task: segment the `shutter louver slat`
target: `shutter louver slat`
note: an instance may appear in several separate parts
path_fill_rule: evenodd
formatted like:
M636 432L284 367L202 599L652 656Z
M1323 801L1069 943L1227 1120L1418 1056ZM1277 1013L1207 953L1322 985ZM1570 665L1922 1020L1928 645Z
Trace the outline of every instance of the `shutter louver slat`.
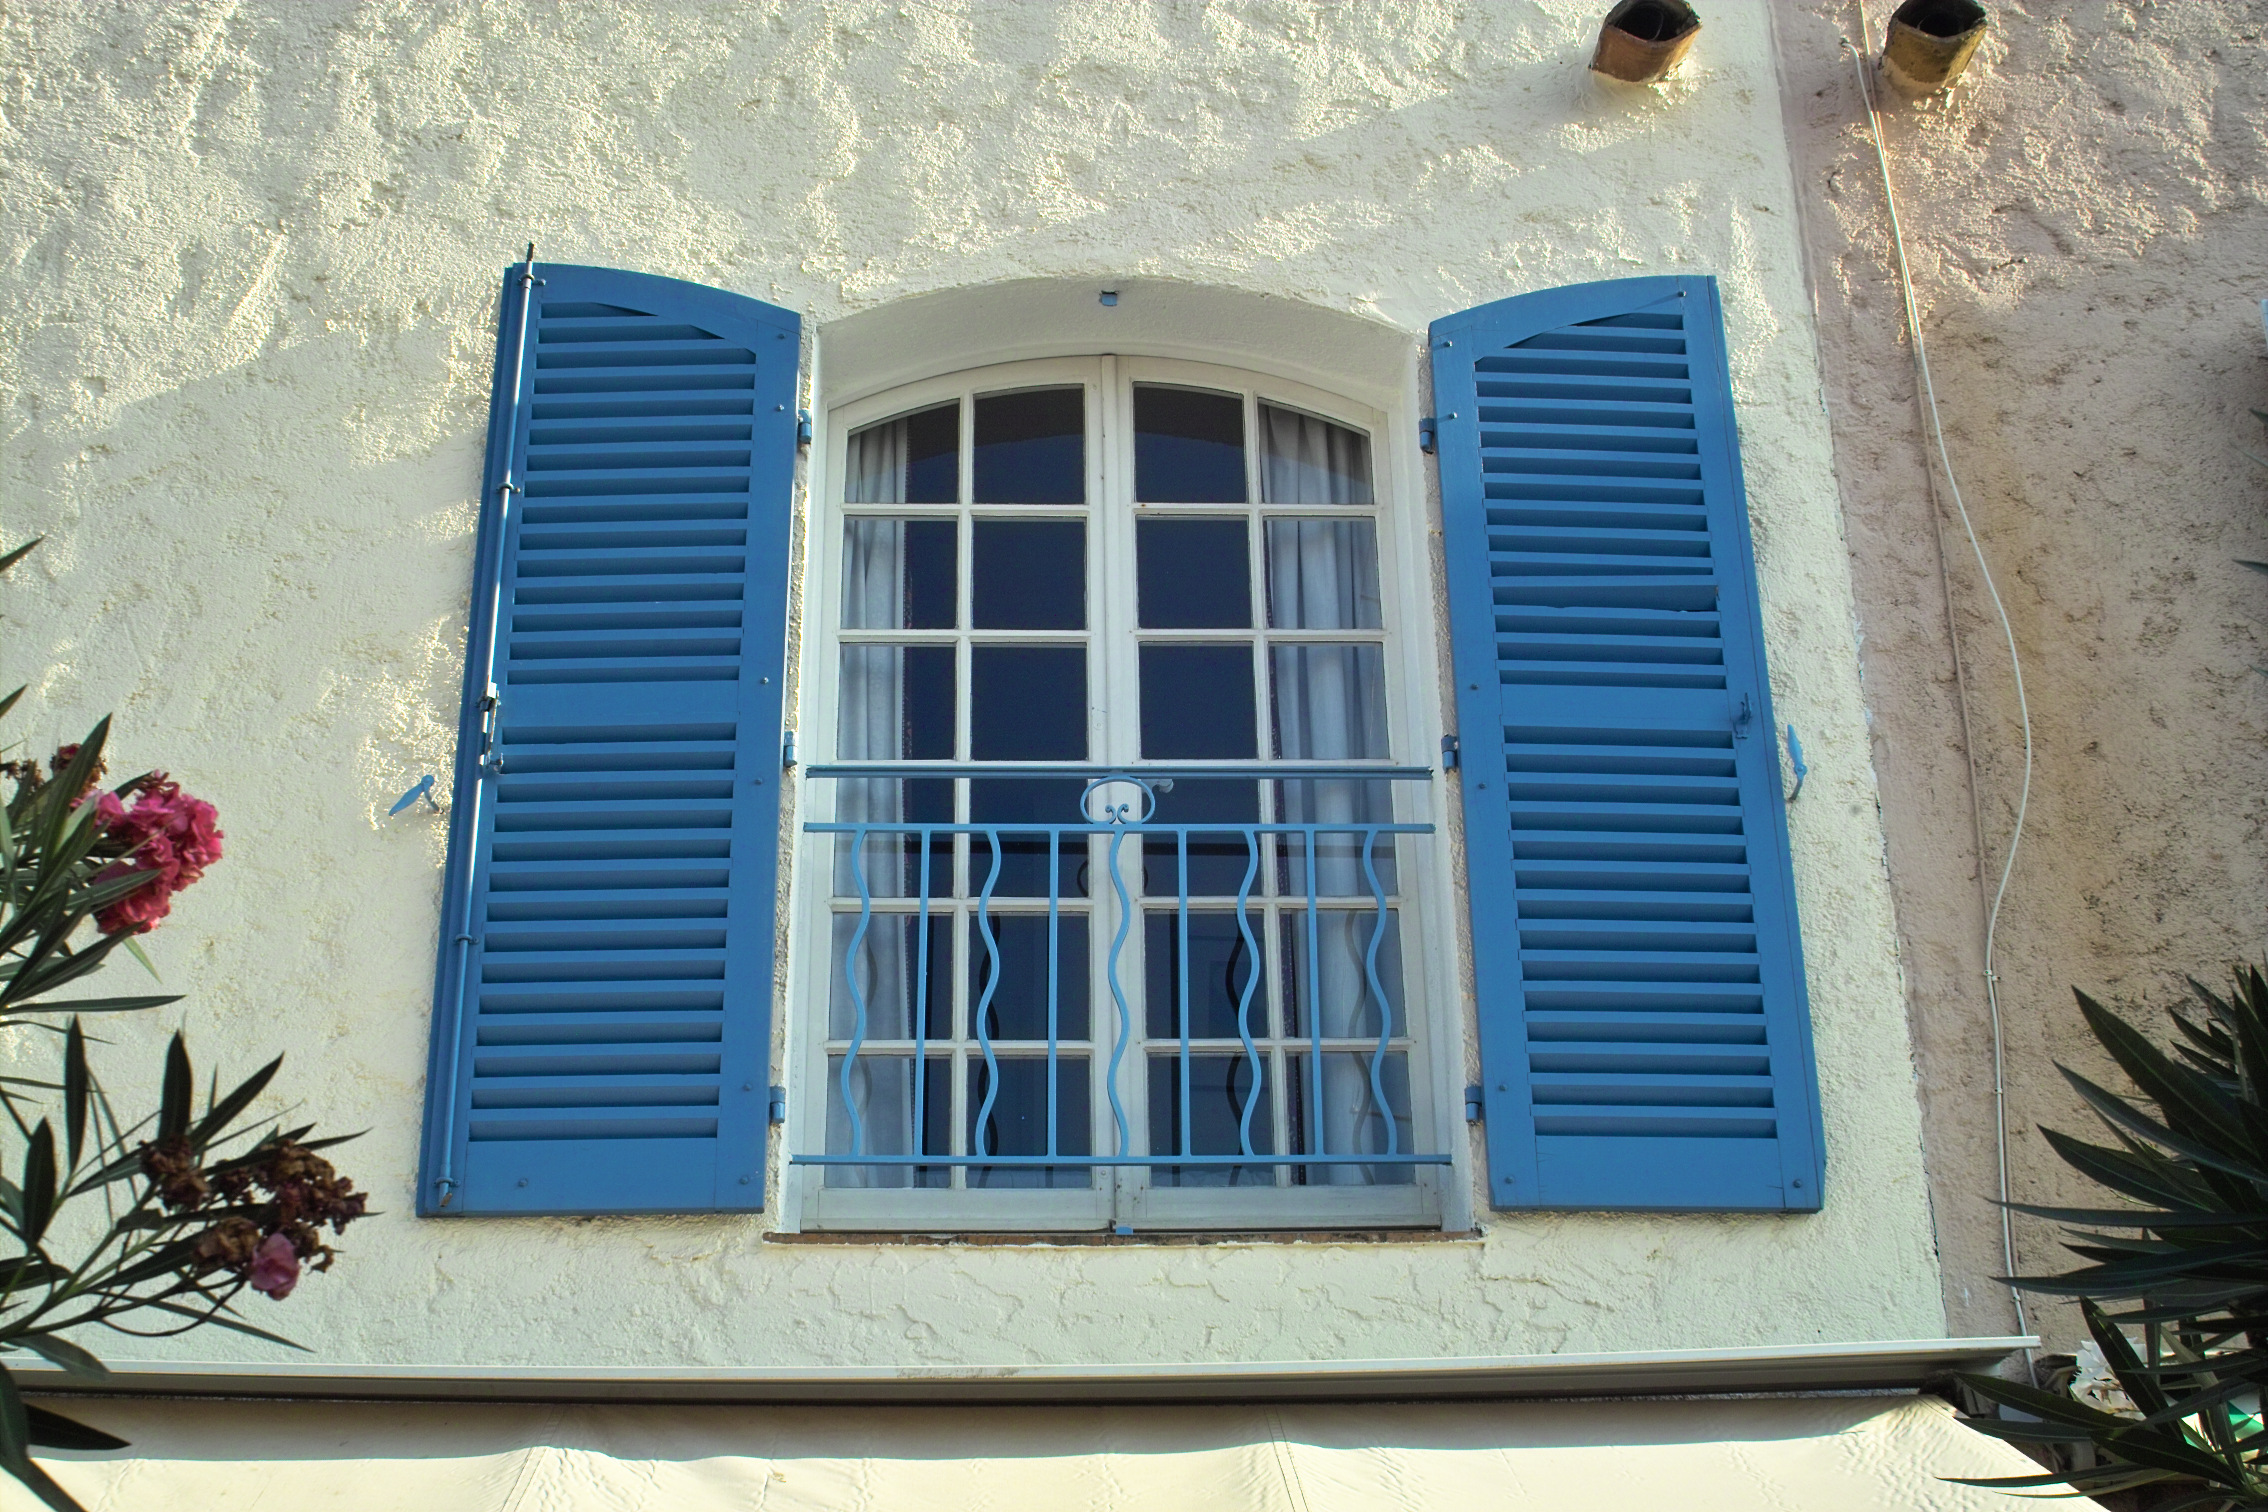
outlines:
M471 687L458 793L478 829L453 835L449 906L471 919L460 991L445 947L427 1156L424 1211L580 1213L754 1209L762 1205L778 825L777 782L798 323L793 314L713 290L609 270L537 265L527 308L518 403L499 386L502 431L492 445L490 507L505 477L515 484L499 542L484 542L495 616L474 628L474 676L494 681L493 765L479 759L485 721Z
M1432 339L1467 809L1467 843L1494 1206L1810 1210L1820 1199L1816 1100L1776 758L1715 290L1707 279L1642 279L1522 296L1436 323Z

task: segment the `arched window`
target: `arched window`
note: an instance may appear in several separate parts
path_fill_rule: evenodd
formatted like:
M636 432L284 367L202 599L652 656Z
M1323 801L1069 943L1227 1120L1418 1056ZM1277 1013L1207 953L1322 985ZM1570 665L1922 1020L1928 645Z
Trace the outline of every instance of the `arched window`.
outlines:
M810 841L800 938L826 975L801 974L802 1113L792 1149L820 1150L802 1213L811 1224L1095 1227L1435 1221L1441 1140L1427 1088L1423 952L1415 947L1427 795L1403 704L1425 678L1402 664L1401 568L1412 546L1375 456L1379 417L1329 395L1239 371L1163 359L1102 357L1016 363L919 383L837 409L814 508L806 647Z

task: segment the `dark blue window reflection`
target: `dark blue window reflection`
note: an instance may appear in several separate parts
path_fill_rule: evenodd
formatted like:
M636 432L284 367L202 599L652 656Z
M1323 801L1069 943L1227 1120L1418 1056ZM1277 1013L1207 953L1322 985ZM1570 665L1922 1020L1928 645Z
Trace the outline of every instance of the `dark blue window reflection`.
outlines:
M1253 995L1245 1026L1256 1039L1269 1036L1270 1013L1265 983L1259 980L1258 956L1265 946L1265 919L1256 912L1246 916L1252 937L1248 943L1234 912L1191 911L1187 917L1187 947L1185 952L1180 910L1154 910L1145 914L1146 1030L1151 1039L1179 1038L1183 965L1187 961L1190 1035L1191 1039L1239 1039L1240 1006L1248 986Z
M1045 915L988 913L971 931L969 999L973 1023L980 1021L994 1042L1048 1040L1049 920ZM1056 984L1055 1037L1062 1041L1089 1038L1088 922L1083 914L1059 914L1055 922ZM983 942L986 922L990 926L999 970L988 1007L984 996L994 963Z
M983 1059L973 1059L969 1066L970 1154L1047 1155L1048 1151L1049 1072L1046 1058L999 1057L996 1075ZM1059 1057L1055 1080L1054 1154L1083 1156L1091 1153L1089 1081L1091 1073L1084 1058ZM969 1167L967 1184L976 1188L1084 1188L1090 1184L1090 1172L1080 1167Z
M1085 651L1079 647L979 646L972 648L971 752L976 761L1076 761L1085 759L1087 702ZM1079 824L1079 780L980 779L971 782L972 823ZM994 896L1045 896L1049 891L1047 835L1002 833ZM1062 840L1057 881L1066 895L1085 892L1085 840L1073 835ZM979 834L971 845L971 891L981 893L995 856L988 838Z
M1257 755L1252 653L1248 645L1143 645L1139 654L1141 747L1146 758L1251 759Z
M1240 395L1158 386L1138 386L1134 389L1136 497L1141 502L1243 503L1247 500L1244 448L1243 400Z
M980 519L973 524L973 626L982 629L1084 629L1086 624L1085 523L1078 520L1014 520Z
M998 849L999 871L993 876L994 848L989 835L979 834L972 840L970 855L970 893L979 896L991 876L993 898L1049 896L1048 836L1029 827L1080 823L1079 800L1084 784L1081 780L978 778L970 782L971 822L1002 825ZM1064 897L1083 897L1090 894L1086 839L1076 834L1060 837L1055 880L1057 893Z
M1152 1056L1148 1064L1151 1153L1243 1154L1246 1131L1253 1154L1274 1153L1271 1101L1264 1079L1256 1088L1252 1061L1240 1053L1189 1056L1188 1129L1184 1131L1180 1057ZM1276 1182L1272 1166L1166 1166L1152 1170L1152 1182L1165 1186L1269 1186ZM1259 1062L1264 1071L1269 1062L1264 1055Z
M1077 504L1085 501L1084 432L1084 390L1076 386L977 396L975 403L973 464L973 503Z
M1145 628L1247 628L1252 625L1250 568L1246 525L1243 520L1147 519L1137 522L1138 621Z
M906 455L903 503L958 503L959 479L959 405L947 404L904 417Z
M954 755L956 670L954 647L948 646L908 646L903 648L903 728L901 736L901 757L910 760L952 760Z
M902 627L914 629L953 629L957 623L957 524L950 520L913 520L904 522L904 599Z
M1237 825L1258 823L1259 813L1256 783L1184 778L1176 781L1170 790L1157 792L1153 821L1162 824L1199 824L1209 822ZM1210 832L1195 830L1186 839L1190 896L1234 897L1245 887L1249 871L1252 897L1264 891L1264 873L1252 864L1252 848L1245 835L1233 830ZM1151 835L1144 839L1144 889L1152 896L1176 896L1181 890L1179 837ZM1267 855L1266 842L1261 842L1260 855Z
M1087 694L1086 655L1084 647L980 645L972 648L971 757L980 761L1083 761L1087 754ZM1068 814L1063 822L1076 822L1077 814ZM1249 710L1249 675L1247 671L1247 706Z

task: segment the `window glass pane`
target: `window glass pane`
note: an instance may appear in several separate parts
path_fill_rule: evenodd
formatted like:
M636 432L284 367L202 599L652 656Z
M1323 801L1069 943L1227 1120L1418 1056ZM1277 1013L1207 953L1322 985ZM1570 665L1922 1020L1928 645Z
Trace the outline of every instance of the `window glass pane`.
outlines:
M1291 1153L1369 1154L1387 1151L1389 1124L1394 1131L1394 1150L1404 1154L1414 1151L1407 1057L1397 1052L1386 1055L1377 1070L1386 1099L1381 1109L1371 1081L1371 1056L1367 1053L1327 1053L1321 1058L1319 1084L1311 1056L1287 1055L1284 1092L1290 1117ZM1312 1185L1407 1185L1415 1180L1413 1167L1405 1165L1336 1165L1292 1168L1294 1183Z
M1250 759L1257 755L1252 659L1250 646L1240 644L1224 646L1143 645L1139 653L1141 747L1147 758Z
M979 519L973 523L972 623L978 628L1033 629L1085 629L1086 622L1085 522L1077 520L1013 520Z
M1084 390L1076 386L977 396L975 403L973 466L973 503L1079 504L1085 500L1084 429Z
M1276 645L1273 649L1272 703L1276 751L1280 758L1292 760L1347 760L1384 758L1388 753L1382 648L1375 644Z
M863 645L841 647L836 754L844 761L951 760L954 754L956 673L952 646ZM836 784L836 818L842 822L896 826L953 821L950 779L847 779ZM868 835L858 868L852 865L854 836L837 836L834 888L838 896L858 896L862 872L866 892L873 897L915 897L923 888L916 860L920 836L895 827ZM933 835L928 890L933 897L949 891L951 838Z
M827 1153L886 1155L949 1152L952 1123L950 1061L934 1058L927 1061L917 1118L913 1057L861 1053L850 1065L846 1102L843 1056L829 1057L827 1084ZM950 1184L949 1168L940 1166L828 1166L825 1178L827 1186L857 1188L946 1187ZM864 1148L858 1148L850 1112L858 1112ZM917 1150L915 1136L917 1123L922 1135Z
M955 660L952 646L910 646L861 644L841 647L837 745L838 756L845 761L952 760L955 713Z
M1141 502L1245 503L1248 499L1244 453L1243 401L1241 395L1139 384L1134 390L1136 497Z
M957 529L954 521L857 518L846 521L843 580L843 627L850 629L952 629L956 623Z
M838 913L834 919L834 946L830 975L829 1038L847 1041L858 1033L857 1004L851 991L853 978L866 1003L866 1040L913 1039L916 1031L914 1007L917 1001L928 1005L922 1029L932 1040L951 1037L953 925L951 914L933 909L928 920L926 962L922 948L923 926L918 914L870 914L864 936L859 938L859 915ZM850 955L854 938L859 941L855 962Z
M959 404L949 403L861 428L848 438L844 500L849 503L958 503Z
M1313 505L1371 505L1374 501L1370 473L1368 441L1365 434L1323 419L1262 402L1258 411L1262 437L1261 466L1263 500L1272 504Z
M971 924L969 1000L973 1029L980 1016L993 1041L1046 1041L1049 1036L1048 1006L1049 920L1045 915L988 913ZM1058 1040L1085 1040L1089 1034L1089 997L1088 924L1084 914L1059 913L1056 922L1057 993L1055 1034ZM992 972L992 956L984 946L984 927L989 922L998 959L998 978L988 1007L983 1006L985 989Z
M1377 909L1316 909L1314 921L1318 965L1311 967L1308 946L1309 913L1304 909L1282 915L1284 959L1289 969L1290 1034L1303 1038L1311 1036L1310 1004L1321 1003L1321 1030L1325 1039L1350 1038L1375 1041L1380 1033L1381 991L1396 1035L1405 1029L1401 1015L1402 975L1397 912L1386 910L1382 930ZM1371 980L1371 948L1376 944L1375 983Z
M1301 779L1277 784L1277 812L1286 823L1317 824L1315 892L1319 898L1371 898L1376 895L1393 896L1398 890L1396 837L1367 827L1394 823L1394 786L1392 782L1338 779ZM1306 837L1293 833L1282 840L1280 890L1298 897L1307 896Z
M1077 824L1084 822L1078 807L1083 784L1079 779L1058 780L994 779L977 778L970 782L970 813L972 823L1008 826ZM978 835L970 841L970 895L982 896L989 878L993 898L1044 897L1051 895L1047 834L1002 828L998 848L999 871L994 875L995 848L989 835ZM1078 834L1061 836L1054 878L1056 895L1067 898L1089 896L1088 841Z
M1190 1056L1188 1154L1242 1154L1245 1130L1253 1154L1273 1154L1273 1116L1265 1072L1269 1059L1261 1057L1262 1076L1256 1082L1251 1059L1241 1054ZM1150 1136L1150 1153L1183 1152L1181 1064L1177 1056L1151 1056L1148 1065ZM1164 1186L1273 1186L1277 1180L1272 1166L1209 1166L1153 1167L1151 1182Z
M974 760L1077 761L1087 757L1087 698L1086 653L1084 647L980 645L972 648L971 755ZM1074 813L1067 820L1050 822L1078 822Z
M1049 1076L1046 1058L1004 1057L998 1059L998 1092L988 1109L983 1105L993 1086L993 1071L982 1058L973 1058L969 1067L969 1154L1046 1155L1048 1138ZM1056 1154L1084 1156L1091 1153L1088 1061L1080 1057L1058 1056L1055 1095ZM1090 1185L1090 1171L1077 1167L969 1167L967 1185L977 1188L1083 1188Z
M1177 779L1171 789L1157 792L1153 820L1164 825L1213 821L1241 825L1259 822L1258 784L1210 779ZM1264 873L1252 866L1253 852L1246 835L1233 830L1191 832L1186 842L1191 896L1234 897L1245 885L1249 869L1251 897L1264 891ZM1144 838L1144 890L1152 896L1176 896L1181 889L1177 837L1152 835ZM1261 841L1260 854L1266 856L1266 841Z
M1271 519L1266 524L1266 564L1270 625L1277 628L1317 630L1376 629L1382 625L1375 527L1370 519L1327 520Z
M1248 628L1252 623L1250 575L1246 521L1242 520L1147 519L1137 522L1138 620L1146 628Z
M1195 1039L1239 1039L1241 1022L1256 1040L1269 1037L1271 1016L1266 986L1255 959L1264 948L1265 920L1258 912L1248 913L1249 943L1233 912L1191 910L1187 917L1187 952L1190 1038ZM1178 909L1145 913L1146 1033L1154 1040L1179 1038L1183 964L1182 919ZM1247 987L1252 993L1248 1018L1239 1019Z

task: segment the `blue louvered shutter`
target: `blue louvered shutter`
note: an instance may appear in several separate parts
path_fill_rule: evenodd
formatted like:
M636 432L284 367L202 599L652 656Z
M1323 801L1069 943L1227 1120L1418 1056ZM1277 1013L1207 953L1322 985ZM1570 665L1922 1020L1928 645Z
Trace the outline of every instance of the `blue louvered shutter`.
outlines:
M763 1195L774 946L786 595L797 415L798 316L752 300L676 281L598 268L535 264L507 274L477 561L437 988L420 1210L429 1213L609 1213L759 1209Z
M1817 1097L1782 794L1719 304L1714 279L1677 277L1605 282L1506 299L1438 322L1431 332L1492 1206L1696 1210L1809 1210L1820 1206L1822 1169Z

